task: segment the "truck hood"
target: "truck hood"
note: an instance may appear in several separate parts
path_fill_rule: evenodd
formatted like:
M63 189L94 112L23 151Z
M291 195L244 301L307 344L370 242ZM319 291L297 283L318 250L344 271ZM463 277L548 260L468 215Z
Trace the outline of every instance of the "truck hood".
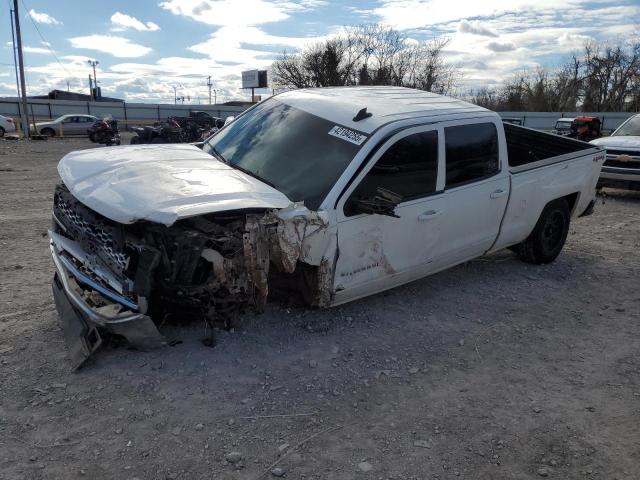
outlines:
M640 149L640 136L621 136L614 136L599 138L592 141L589 143L595 144L599 146L605 147L629 149Z
M140 220L147 220L169 226L179 219L209 213L238 209L263 208L267 209L284 208L292 203L284 194L264 183L218 160L194 146L183 144L159 145L144 145L98 148L72 152L63 157L58 166L58 172L69 190L79 201L100 214L115 221L128 224Z

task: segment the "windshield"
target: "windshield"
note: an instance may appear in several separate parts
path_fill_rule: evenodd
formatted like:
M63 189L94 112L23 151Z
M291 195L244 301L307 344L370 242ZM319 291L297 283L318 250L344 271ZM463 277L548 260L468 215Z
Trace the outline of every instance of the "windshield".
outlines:
M337 127L334 123L292 107L273 98L265 101L235 120L204 143L204 151L261 180L285 194L293 202L303 202L309 209L316 210L361 147L346 139L348 133L360 143L367 137L349 129L342 129L346 133L340 136L329 133Z
M635 115L637 116L632 117L617 129L611 136L640 136L640 115Z
M572 121L570 120L568 121L557 121L555 128L558 130L567 129L567 130L570 129Z

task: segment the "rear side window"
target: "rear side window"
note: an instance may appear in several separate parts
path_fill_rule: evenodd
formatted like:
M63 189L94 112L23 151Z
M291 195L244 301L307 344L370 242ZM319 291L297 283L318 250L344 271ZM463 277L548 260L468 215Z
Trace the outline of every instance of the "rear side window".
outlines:
M429 131L410 135L399 140L394 144L383 154L354 191L345 207L345 215L351 215L351 201L360 198L365 198L373 196L379 187L389 190L401 196L403 201L431 194L436 191L438 159L438 131Z
M445 128L446 176L446 188L452 188L456 186L491 176L499 171L498 140L496 126L492 123L483 123L455 126Z

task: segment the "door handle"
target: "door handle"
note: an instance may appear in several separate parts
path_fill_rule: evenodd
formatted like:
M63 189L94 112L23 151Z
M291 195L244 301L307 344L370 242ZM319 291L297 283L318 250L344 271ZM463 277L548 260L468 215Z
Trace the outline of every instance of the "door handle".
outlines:
M418 218L419 221L426 221L437 217L442 214L442 210L429 210L419 215Z
M494 199L502 197L507 194L507 191L502 189L499 189L494 191L490 194L490 198Z

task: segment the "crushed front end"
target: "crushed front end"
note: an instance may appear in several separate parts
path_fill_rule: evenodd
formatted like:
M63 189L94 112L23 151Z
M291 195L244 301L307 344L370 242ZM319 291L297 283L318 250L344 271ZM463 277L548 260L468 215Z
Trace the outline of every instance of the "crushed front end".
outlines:
M155 325L171 315L202 319L207 322L228 324L248 307L261 309L266 301L270 287L297 290L308 304L322 306L330 304L335 256L335 237L322 215L299 206L274 211L260 210L229 211L186 218L168 226L146 221L124 224L112 221L79 202L61 182L56 188L54 199L53 226L50 232L51 251L56 270L53 282L53 293L74 368L79 367L101 344L104 330L123 337L133 346L142 349L159 347L166 341Z

